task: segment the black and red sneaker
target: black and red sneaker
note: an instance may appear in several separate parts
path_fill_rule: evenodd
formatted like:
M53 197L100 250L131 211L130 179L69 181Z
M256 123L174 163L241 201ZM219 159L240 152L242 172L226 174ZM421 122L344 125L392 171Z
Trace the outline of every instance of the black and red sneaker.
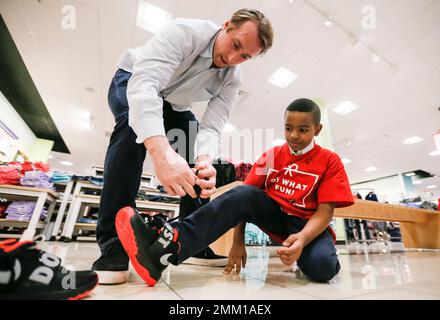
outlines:
M0 299L21 299L76 300L86 297L95 288L98 283L98 277L96 273L92 271L77 271L69 270L61 266L61 261L58 257L41 250L36 247L36 243L32 241L26 241L18 242L15 238L0 242Z
M169 264L169 259L175 259L180 247L177 230L171 227L169 223L161 219L152 217L149 221L145 221L137 211L131 207L125 207L120 209L116 217L116 228L118 236L134 268L141 278L150 286L154 286L157 281L161 278L161 274Z

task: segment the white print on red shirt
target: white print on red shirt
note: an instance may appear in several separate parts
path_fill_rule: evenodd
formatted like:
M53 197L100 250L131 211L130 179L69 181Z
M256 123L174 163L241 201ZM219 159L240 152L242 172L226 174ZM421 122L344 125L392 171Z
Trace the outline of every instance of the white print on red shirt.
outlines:
M306 207L305 201L315 188L316 185L319 179L319 175L314 174L298 170L298 164L291 164L280 171L270 168L266 177L265 184L267 192L278 196L290 202L293 206L302 207L302 208Z

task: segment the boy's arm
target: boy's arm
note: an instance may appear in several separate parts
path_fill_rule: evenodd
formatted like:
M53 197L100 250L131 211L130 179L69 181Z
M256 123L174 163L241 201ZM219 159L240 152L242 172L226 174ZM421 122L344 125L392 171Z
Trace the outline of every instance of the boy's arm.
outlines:
M305 247L314 239L324 231L329 225L332 219L335 206L334 203L319 203L316 213L311 216L306 225L301 232L299 232L300 236L303 240Z
M247 258L246 249L244 243L244 237L246 222L242 221L236 226L234 230L233 243L228 256L228 263L225 267L223 273L226 274L230 274L234 269L237 274L241 272L241 267L245 268Z
M301 255L303 248L306 246L324 231L329 225L332 219L335 205L332 203L320 203L317 210L308 221L303 229L298 233L290 235L283 243L284 247L277 250L277 252L282 262L287 265L290 265L297 261Z
M239 244L244 243L244 237L246 222L244 221L242 221L234 228L233 243Z

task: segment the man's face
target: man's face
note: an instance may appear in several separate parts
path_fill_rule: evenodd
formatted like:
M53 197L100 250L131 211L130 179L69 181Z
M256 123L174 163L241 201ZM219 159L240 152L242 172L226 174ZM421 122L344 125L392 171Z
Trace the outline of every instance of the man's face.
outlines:
M260 41L258 35L258 28L255 22L251 21L247 21L237 28L227 20L223 26L223 27L216 39L213 50L213 62L217 67L222 68L237 65L258 55L261 51Z
M287 111L285 115L285 137L286 141L292 150L296 152L301 150L305 148L312 142L313 138L319 134L322 128L322 124L315 124L313 118L312 112L307 112Z

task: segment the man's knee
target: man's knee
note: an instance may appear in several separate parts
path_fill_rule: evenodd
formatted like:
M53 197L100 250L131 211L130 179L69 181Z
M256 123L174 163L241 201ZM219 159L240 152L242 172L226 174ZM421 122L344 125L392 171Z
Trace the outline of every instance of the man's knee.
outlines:
M326 282L330 280L337 275L340 269L340 265L338 260L336 256L332 256L321 254L313 257L305 264L299 265L302 272L311 280L317 282Z

